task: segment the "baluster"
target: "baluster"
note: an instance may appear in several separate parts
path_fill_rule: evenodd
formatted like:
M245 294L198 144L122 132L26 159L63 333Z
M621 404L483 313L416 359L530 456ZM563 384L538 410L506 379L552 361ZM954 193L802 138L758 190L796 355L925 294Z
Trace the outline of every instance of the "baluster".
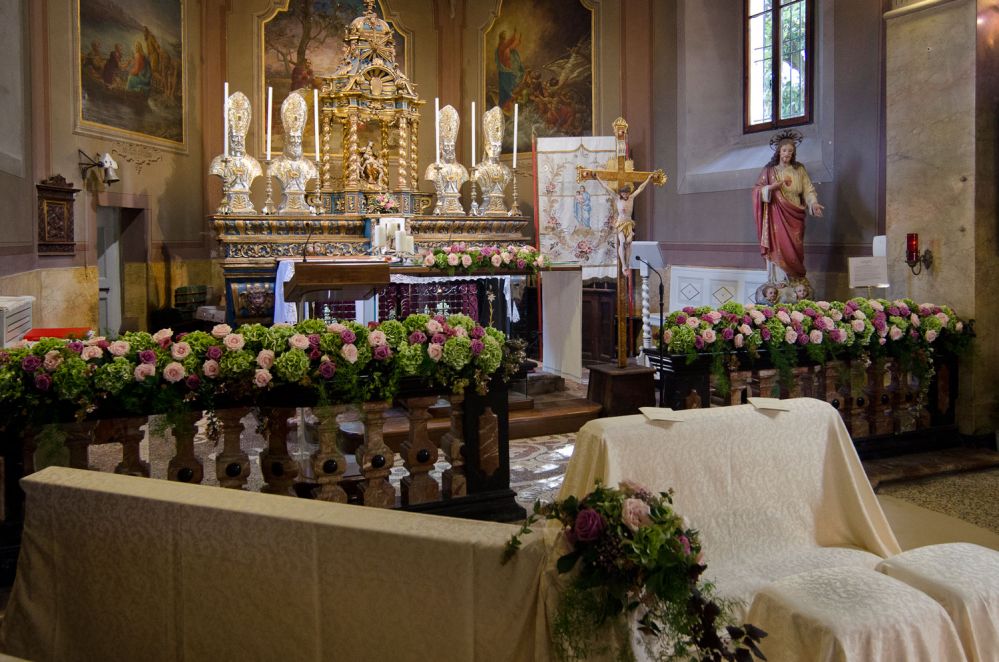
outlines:
M450 429L441 438L439 442L440 448L447 462L451 464L450 468L445 470L442 475L442 487L444 499L467 496L467 481L464 467L465 463L463 450L464 444L463 405L464 395L453 393L450 397Z
M95 430L98 422L85 420L72 422L63 426L66 435L65 444L69 451L69 464L72 468L88 470L92 468L89 463L89 446L94 442Z
M848 430L849 428L849 396L845 395L840 385L843 372L845 367L842 361L828 361L825 366L825 399L830 404L839 412Z
M383 441L384 413L391 403L382 401L362 403L364 418L364 444L356 450L356 458L364 479L360 486L363 504L367 506L390 508L395 506L395 492L388 479L393 463L394 453Z
M792 381L789 393L790 398L808 397L810 394L810 384L812 376L811 370L811 366L797 366L792 369Z
M914 406L915 394L912 388L909 372L898 366L895 371L896 386L897 390L895 415L896 419L896 429L898 433L915 431Z
M409 433L401 448L404 466L410 473L401 480L402 505L416 504L440 500L440 490L438 484L429 474L438 458L438 449L430 440L427 424L430 417L428 408L437 403L437 396L407 398L404 402L409 417Z
M872 433L879 436L892 434L893 428L891 393L891 362L883 358L873 362L869 368L869 382L871 386L871 415Z
M745 403L747 398L752 394L752 371L748 370L738 370L729 373L730 386L729 401L728 405L740 405Z
M288 452L289 418L295 414L294 408L274 407L262 407L260 412L264 425L264 432L269 446L260 452L259 459L265 484L261 491L273 494L294 495L293 486L299 473L298 465Z
M486 406L484 411L479 417L478 443L479 447L478 457L479 461L478 471L491 478L500 465L499 444L498 418L489 406Z
M144 432L140 429L148 420L143 417L130 417L128 418L105 419L98 422L95 431L95 440L101 443L120 443L122 448L122 460L115 468L115 473L147 477L150 475L149 465L140 459L140 444L144 437Z
M241 449L241 434L243 430L242 418L248 411L244 408L234 408L219 410L217 415L222 425L223 443L223 450L216 458L216 475L221 487L236 489L243 489L248 479L250 471L250 463L248 455Z
M756 372L756 378L757 388L756 395L759 397L779 397L778 372L776 369L761 369Z
M204 473L203 463L198 459L194 451L194 440L197 433L197 424L203 416L202 411L191 411L180 415L178 422L172 427L176 446L176 452L173 458L169 461L167 473L168 480L195 484L199 484L203 481Z
M313 410L318 419L319 448L311 454L311 464L320 488L312 490L314 498L328 502L347 503L348 497L345 491L339 484L346 470L346 459L340 449L340 427L337 419L338 415L352 409L350 405L316 407Z
M871 427L869 419L870 385L867 378L868 374L868 367L863 359L855 359L850 362L849 372L850 376L850 431L852 438L857 439L870 436Z

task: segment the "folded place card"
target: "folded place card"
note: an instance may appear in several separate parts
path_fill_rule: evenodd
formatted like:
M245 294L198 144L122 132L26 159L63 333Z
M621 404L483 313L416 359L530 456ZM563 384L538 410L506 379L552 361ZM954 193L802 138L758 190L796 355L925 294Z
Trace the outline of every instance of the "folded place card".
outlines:
M788 402L777 398L751 397L747 401L757 409L784 411L790 411L791 407Z
M640 407L639 410L648 420L683 421L684 419L680 412L675 411L670 408L644 407Z

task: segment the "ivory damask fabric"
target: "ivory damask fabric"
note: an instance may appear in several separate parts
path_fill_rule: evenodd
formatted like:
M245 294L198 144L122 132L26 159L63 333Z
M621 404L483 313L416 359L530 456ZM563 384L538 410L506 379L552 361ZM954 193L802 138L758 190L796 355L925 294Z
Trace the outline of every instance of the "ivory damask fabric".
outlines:
M915 548L879 563L878 570L929 595L942 605L954 623L968 659L972 662L994 662L999 659L999 552L969 543L950 543Z
M658 492L673 488L675 508L700 531L708 566L707 577L715 582L720 595L741 600L747 610L755 593L773 579L816 568L847 565L873 569L881 559L901 551L871 488L839 414L826 402L804 398L784 401L791 411L758 410L751 405L680 411L682 422L650 421L642 415L600 419L589 422L580 430L559 498L587 495L597 480L612 486L625 479L639 482Z
M596 181L576 182L576 165L592 169L603 169L608 160L615 156L615 138L611 136L597 137L555 138L537 138L536 161L538 183L537 200L540 250L556 263L573 262L581 264L583 278L613 277L616 273L616 236L614 225L616 211L606 190Z
M547 635L538 612L540 575L546 563L544 540L529 539L511 563L500 565L501 552L515 526L328 503L87 471L51 467L24 479L27 509L18 573L1 631L5 651L32 660L350 660L477 661L547 659Z
M901 582L866 568L838 567L819 569L783 578L770 584L756 596L748 620L767 631L769 636L761 642L761 649L770 662L798 662L809 660L828 662L879 661L934 662L962 662L965 658L953 624L944 609L929 596Z

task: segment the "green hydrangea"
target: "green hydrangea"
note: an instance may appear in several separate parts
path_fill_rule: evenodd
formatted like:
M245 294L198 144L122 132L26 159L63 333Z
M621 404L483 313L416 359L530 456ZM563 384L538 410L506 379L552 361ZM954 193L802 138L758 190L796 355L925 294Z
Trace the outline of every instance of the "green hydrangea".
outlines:
M463 327L466 331L471 332L477 324L471 317L463 314L454 314L447 317L447 323L452 327Z
M417 330L426 332L426 325L430 318L430 315L419 313L410 315L402 322L408 335Z
M487 335L481 339L484 345L483 349L477 358L477 362L483 371L490 374L496 371L499 367L502 361L503 356L502 349L502 344L492 337Z
M487 337L490 337L497 341L501 346L505 343L506 337L504 333L498 329L487 325L484 329Z
M765 322L764 325L771 333L771 338L768 342L772 344L780 344L785 342L785 325L775 316Z
M297 332L293 327L271 327L261 339L260 343L262 349L269 349L273 351L277 354L284 352L289 346L287 340Z
M937 317L933 316L929 316L921 319L921 325L924 332L928 330L940 331L942 329L943 325Z
M0 401L7 403L11 403L22 395L24 391L24 386L18 361L18 364L11 364L18 366L16 370L9 367L0 368Z
M910 323L908 318L897 316L889 316L888 320L889 326L894 325L904 332L908 329Z
M273 366L275 374L282 379L291 382L297 382L303 379L307 374L309 367L309 359L303 350L295 349L291 349L276 358Z
M255 356L252 352L245 350L234 351L226 351L221 358L219 362L221 376L227 378L237 378L252 373L256 366Z
M394 349L398 348L407 343L408 334L404 325L400 322L396 320L386 320L379 325L378 329L382 331L387 337L389 345Z
M159 347L157 343L153 340L151 335L146 332L138 331L136 332L128 332L122 335L120 339L129 342L131 348L131 352L136 352Z
M327 327L326 323L321 319L308 319L297 323L294 327L297 332L307 335L314 334L319 334L325 332Z
M694 345L696 337L694 330L685 325L672 327L672 336L668 344L669 350L676 353L687 353L694 350Z
M87 363L78 357L70 357L63 361L53 374L53 381L56 392L60 397L66 400L75 400L88 392L90 387L89 378L89 371Z
M188 357L181 361L181 363L185 369L186 373L189 375L196 374L199 372L203 362L201 357L192 352Z
M471 342L469 338L456 336L448 339L443 346L442 361L448 366L458 371L470 362L471 356Z
M319 346L321 351L331 356L339 353L340 348L343 344L339 334L325 333L320 336L320 341Z
M182 340L190 345L193 354L203 358L208 348L220 343L212 336L204 331L194 331L184 336ZM244 338L249 339L244 332ZM261 326L259 325L246 325L249 326Z
M113 394L119 393L123 388L134 380L133 372L134 368L133 364L123 357L116 357L111 361L99 367L94 377L94 386L98 389Z
M721 306L719 310L733 314L740 315L745 314L745 310L744 306L736 301L730 300Z
M396 354L396 360L404 375L411 376L419 373L424 361L426 353L423 345L409 345L408 343L401 346Z

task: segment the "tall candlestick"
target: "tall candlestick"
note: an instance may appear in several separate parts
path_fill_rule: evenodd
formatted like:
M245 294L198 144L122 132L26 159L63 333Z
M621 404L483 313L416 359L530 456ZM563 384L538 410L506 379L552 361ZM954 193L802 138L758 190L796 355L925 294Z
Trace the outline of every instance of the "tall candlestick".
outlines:
M229 88L227 80L224 84L223 115L224 123L223 127L224 137L224 156L229 157L229 131L228 110Z
M471 166L474 168L476 161L476 104L474 100L471 103Z
M266 140L266 158L269 162L271 158L272 118L273 92L272 87L268 85L267 104L267 117Z
M514 112L514 120L513 143L513 151L512 166L515 170L517 166L517 154L518 132L518 120L519 104L515 103Z
M434 123L435 131L435 162L439 164L440 158L440 130L439 119L440 115L439 98L435 97L434 105L435 111L435 119Z
M319 106L318 89L313 89L314 103L314 122L315 144L315 152L317 164L320 162L320 154L319 115Z

